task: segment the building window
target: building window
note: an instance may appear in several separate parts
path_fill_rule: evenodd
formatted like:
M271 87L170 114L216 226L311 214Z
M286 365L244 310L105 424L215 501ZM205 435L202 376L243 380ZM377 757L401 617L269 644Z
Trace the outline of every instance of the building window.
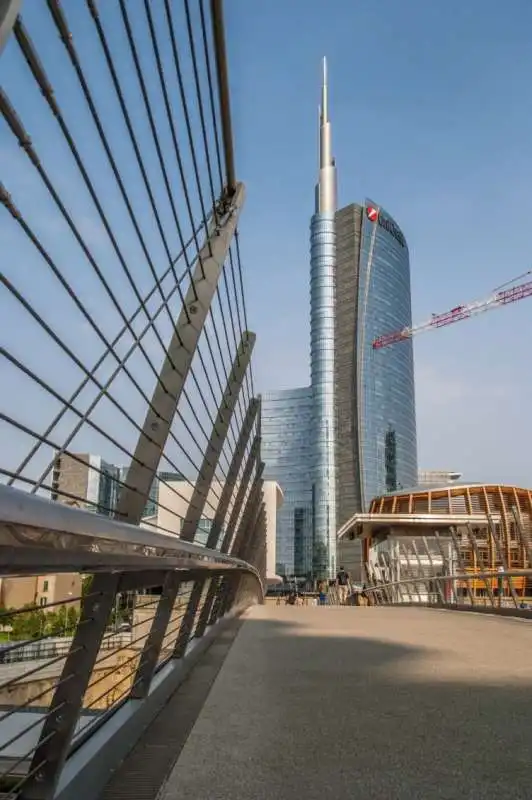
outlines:
M47 597L43 596L41 596L40 599L40 606L42 606L43 607L47 605Z
M389 491L397 491L397 459L396 436L395 430L390 428L385 435L385 474L386 490Z
M48 591L49 584L48 580L44 580L43 583L43 590L44 592Z

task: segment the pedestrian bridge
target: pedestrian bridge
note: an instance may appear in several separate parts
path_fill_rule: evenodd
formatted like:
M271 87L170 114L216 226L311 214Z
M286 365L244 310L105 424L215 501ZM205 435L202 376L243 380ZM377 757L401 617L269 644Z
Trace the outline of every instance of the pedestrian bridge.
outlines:
M222 0L78 0L0 0L0 230L3 254L0 269L0 796L5 800L105 800L374 798L378 800L530 798L531 624L526 604L532 555L529 529L515 529L495 575L469 572L453 550L402 557L402 570L365 570L370 607L268 605L268 497L261 454L261 402L252 367L256 336L248 326L246 287L257 241L247 241L239 220L245 197L234 146ZM313 578L333 578L324 540L314 546ZM490 557L502 547L495 520L488 520L493 544ZM263 208L260 228L271 231L267 208Z
M247 798L322 798L326 797L418 799L445 798L530 798L530 758L529 715L532 708L532 622L520 619L410 607L322 608L318 607L255 606L230 625L191 680L193 691L200 672L220 668L186 741L180 742L176 765L170 770L160 795L161 800ZM134 786L141 763L149 767L153 751L150 731L114 778L103 797L123 796L124 785L131 787L130 797L136 797ZM166 723L169 737L175 736L174 726L187 725L185 701L185 721L180 721L179 705ZM163 729L156 731L160 747Z

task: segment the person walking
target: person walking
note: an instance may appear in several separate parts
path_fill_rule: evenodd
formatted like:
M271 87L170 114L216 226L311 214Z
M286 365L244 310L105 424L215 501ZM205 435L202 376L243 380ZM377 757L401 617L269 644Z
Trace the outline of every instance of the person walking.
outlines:
M340 566L340 569L337 575L336 582L339 604L344 606L346 603L349 590L350 578L349 573L345 570L343 566Z

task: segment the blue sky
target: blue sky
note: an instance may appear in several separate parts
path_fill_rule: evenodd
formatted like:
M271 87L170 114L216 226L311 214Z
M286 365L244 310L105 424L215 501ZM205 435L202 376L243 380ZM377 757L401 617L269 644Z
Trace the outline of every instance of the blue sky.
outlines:
M412 0L363 3L350 0L271 0L266 4L234 0L226 4L238 173L248 186L248 198L242 226L250 315L258 334L257 369L260 387L283 388L308 382L309 343L308 226L312 207L317 154L316 128L321 56L328 56L334 147L339 173L340 204L372 197L392 213L407 236L411 255L414 322L489 294L494 288L531 268L530 219L532 212L532 96L530 91L532 6L527 0L513 0L503 8L498 0L432 2ZM532 484L532 450L530 350L532 299L415 339L419 466L462 470L466 478Z
M532 11L530 0L511 0L502 8L498 0L441 1L385 0L372 4L349 0L227 0L226 14L237 172L247 186L247 200L240 227L250 327L259 335L254 362L258 390L305 385L309 377L309 271L308 234L317 164L317 109L322 55L328 56L334 143L342 205L371 196L395 217L408 239L411 256L414 321L489 294L497 286L532 267L529 233L532 208L532 105L530 92ZM415 343L420 466L462 470L467 478L531 485L532 438L529 409L532 385L529 363L532 299L419 338ZM0 59L0 79L88 245L129 312L137 303L66 146L12 39ZM56 95L140 289L146 293L153 282L63 48L45 4L26 0L23 16L55 89ZM122 322L7 126L0 124L0 178L107 336L115 335ZM152 217L85 2L63 3L91 90L157 269L162 270L166 255ZM5 210L0 209L1 269L87 363L94 363L102 346ZM4 292L0 292L0 343L48 379L60 393L71 393L83 377ZM115 2L99 5L172 252L178 252L179 243ZM3 411L42 431L57 410L57 402L41 395L7 363L0 361ZM144 11L131 15L140 50L177 207L183 209L183 197L156 73L150 60ZM105 400L92 415L130 449L138 434ZM1 464L17 464L31 441L0 422ZM115 395L136 421L142 422L146 404L124 379L114 383ZM111 460L128 460L87 429L71 443L72 449L97 451ZM194 94L182 16L177 27L189 98ZM138 353L130 367L148 394L154 379ZM60 442L77 420L70 412L53 434ZM145 347L157 365L162 360L162 350L151 333ZM152 4L157 31L164 32L163 4ZM160 36L164 69L172 69L169 42ZM85 409L97 393L94 387L82 393L79 408ZM162 315L157 328L166 341L171 323ZM99 371L102 381L110 374L113 363L109 358ZM191 161L184 144L185 170L190 177ZM125 336L119 347L124 353L132 338ZM174 297L170 308L177 314L180 298ZM199 138L197 113L192 122ZM45 468L44 454L35 470ZM176 122L183 137L183 119Z

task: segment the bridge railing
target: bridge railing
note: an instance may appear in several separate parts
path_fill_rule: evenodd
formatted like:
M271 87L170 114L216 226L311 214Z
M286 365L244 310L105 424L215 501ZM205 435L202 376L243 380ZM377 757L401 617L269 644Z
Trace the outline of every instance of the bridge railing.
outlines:
M532 600L520 587L532 583L532 569L520 569L506 570L502 569L498 571L454 572L447 574L425 572L417 575L413 574L395 581L382 581L376 580L366 585L365 592L370 602L376 605L421 605L438 606L448 608L482 610L528 617L532 617Z
M259 401L255 394L252 364L255 335L249 330L245 297L246 272L237 229L246 192L236 173L222 0L62 1L0 0L0 231L3 253L0 273L0 673L3 669L0 770L8 796L42 800L58 796L97 796L101 781L167 696L185 668L231 612L262 599L266 558Z
M88 512L71 509L0 486L0 560L3 597L33 600L0 612L0 790L10 797L78 797L88 779L93 797L109 776L111 767L126 754L149 721L154 718L197 657L224 623L241 610L263 599L261 577L253 567L239 559L163 533L152 532ZM198 583L202 589L191 620L186 621L192 594Z

